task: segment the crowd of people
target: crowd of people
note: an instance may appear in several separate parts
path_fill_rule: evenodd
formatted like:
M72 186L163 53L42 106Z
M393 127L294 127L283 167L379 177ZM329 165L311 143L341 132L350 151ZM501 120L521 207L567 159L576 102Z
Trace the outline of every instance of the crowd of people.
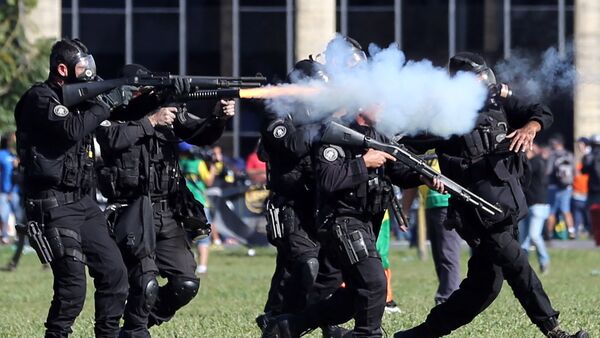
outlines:
M248 158L244 169L224 157L220 147L214 146L235 111L235 101L220 100L205 111L191 111L166 104L170 99L191 93L191 81L176 76L169 87L118 88L68 107L64 105L63 88L69 84L97 80L94 58L80 39L64 39L52 45L49 79L28 89L15 108L17 152L3 142L0 160L2 167L2 239L8 241L4 209L19 218L19 196L24 200L27 223L24 229L41 262L52 268L54 293L45 324L47 337L67 337L84 304L86 289L85 265L95 283L95 315L94 330L96 337L150 337L150 327L165 324L198 293L201 277L208 272L209 233L218 241L209 191L235 182L244 170L251 185L265 185L271 192L265 207L267 239L278 249L275 269L262 315L255 319L265 338L297 337L320 327L325 337L382 337L382 318L384 311L398 311L392 295L388 255L391 218L405 231L408 223L393 186L403 188L405 209L410 203L411 190L425 184L426 214L436 270L440 283L431 312L419 326L393 334L395 338L441 337L468 323L493 302L506 279L531 321L549 338L590 338L585 330L570 335L559 327L558 315L528 259L529 242L541 246L538 234L544 227L552 234L562 221L573 238L591 230L585 226L585 209L598 210L600 154L594 143L578 168L559 137L551 138L551 152L533 146L534 137L553 123L552 112L543 104L524 104L511 95L506 84L497 83L490 67L479 54L464 52L451 57L447 68L451 77L462 71L474 74L490 91L472 132L445 139L428 135L399 139L407 148L417 153L430 152L430 163L448 177L428 175L396 159L398 155L366 145L365 139L389 145L391 140L375 128L379 113L375 105L361 108L356 114L344 106L325 117L300 104L286 117L266 109L260 144ZM348 37L338 37L345 49L344 55L325 52L327 63L350 69L368 61L359 43ZM288 80L304 78L326 84L328 78L319 62L309 59L298 62ZM466 278L459 282L460 237L473 247ZM131 75L149 74L142 65L127 65L122 72ZM103 213L93 197L96 188L103 194L107 205ZM449 180L455 181L480 199L465 198ZM547 271L549 262L543 248L538 250L542 272ZM581 174L590 173L587 203L584 188ZM197 244L197 263L189 244L190 240ZM338 326L354 318L352 330ZM94 137L100 147L98 160L94 153ZM516 237L518 226L524 236L521 244ZM159 274L168 281L162 286L157 281Z

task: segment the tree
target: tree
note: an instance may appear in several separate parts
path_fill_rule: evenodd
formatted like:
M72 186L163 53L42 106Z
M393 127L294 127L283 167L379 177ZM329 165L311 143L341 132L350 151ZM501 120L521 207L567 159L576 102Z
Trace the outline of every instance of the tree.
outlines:
M26 36L23 20L24 14L37 5L37 0L0 0L0 133L15 130L14 113L14 108L20 97L32 84L46 78L48 74L48 62L52 39L39 39L33 42L29 41Z

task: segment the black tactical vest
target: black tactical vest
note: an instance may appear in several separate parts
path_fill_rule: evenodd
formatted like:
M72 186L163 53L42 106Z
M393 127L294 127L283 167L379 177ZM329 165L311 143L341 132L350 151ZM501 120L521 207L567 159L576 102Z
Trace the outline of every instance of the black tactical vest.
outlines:
M105 162L99 172L99 188L103 195L111 201L125 201L133 199L141 195L149 194L152 199L166 198L180 189L182 178L179 166L177 145L179 141L170 130L163 129L162 132L157 131L155 135L144 139L141 144L137 144L121 152L102 154Z
M17 151L20 158L24 177L24 189L27 196L35 193L52 189L62 191L75 191L82 195L90 192L94 183L94 162L95 158L92 135L87 135L81 141L67 145L56 145L51 134L34 128L36 121L28 119L22 107L23 103L19 102L15 109L15 117L17 121ZM57 104L61 103L56 93L45 83L38 83L31 88L49 92ZM85 108L85 103L77 109L69 109L70 113L77 115Z
M476 159L487 154L505 152L508 150L509 143L506 137L508 130L508 123L506 114L502 107L498 107L492 106L480 113L477 118L474 130L469 133L462 136L464 149L462 151L462 155L467 158Z

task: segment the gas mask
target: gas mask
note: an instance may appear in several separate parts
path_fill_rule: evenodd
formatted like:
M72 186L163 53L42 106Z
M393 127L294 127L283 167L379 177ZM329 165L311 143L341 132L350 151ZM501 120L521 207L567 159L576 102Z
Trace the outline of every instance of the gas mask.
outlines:
M95 61L92 55L80 52L70 59L67 64L69 73L68 79L73 82L80 82L91 81L96 78L96 66ZM78 73L79 71L79 75L75 75Z
M459 71L465 71L474 73L480 82L485 85L488 90L488 100L490 104L496 104L509 98L512 94L512 90L505 83L498 83L495 75L492 69L484 62L481 64L468 57L460 55L456 55L451 58L448 66L450 74L454 75Z

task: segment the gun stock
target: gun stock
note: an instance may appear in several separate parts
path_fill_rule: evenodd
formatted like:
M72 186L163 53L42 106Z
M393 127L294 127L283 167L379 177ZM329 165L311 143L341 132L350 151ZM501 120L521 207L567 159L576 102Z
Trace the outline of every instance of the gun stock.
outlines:
M370 138L350 128L341 125L335 122L330 122L324 131L322 139L323 143L329 143L344 146L364 146L362 147L383 151L393 156L399 161L418 173L431 180L435 178L439 180L444 184L445 188L450 194L471 205L493 216L503 211L499 208L438 172L430 166L423 160L403 147L390 144L386 144Z
M103 81L86 82L69 84L65 84L62 88L63 104L68 107L72 107L82 102L100 95L120 86L127 84L127 79L123 78L115 79Z

